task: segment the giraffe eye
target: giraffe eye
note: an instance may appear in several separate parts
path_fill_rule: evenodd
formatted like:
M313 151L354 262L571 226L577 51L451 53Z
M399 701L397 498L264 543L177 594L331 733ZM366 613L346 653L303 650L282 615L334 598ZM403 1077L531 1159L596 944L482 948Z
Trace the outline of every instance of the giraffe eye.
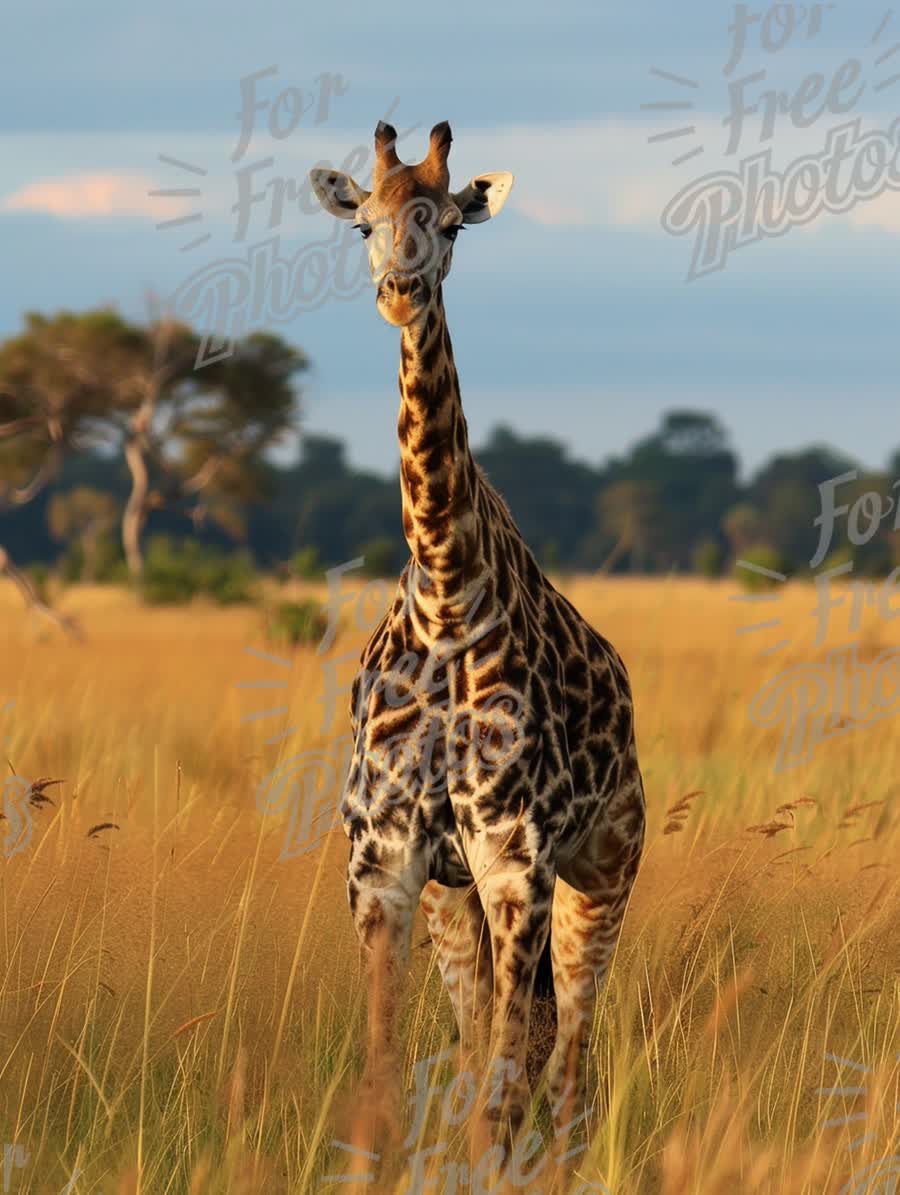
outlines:
M358 228L360 232L363 239L367 239L371 235L372 231L372 227L369 225L355 225L354 227Z
M443 230L443 234L451 243L454 242L459 232L463 230L464 226L461 224L450 226Z

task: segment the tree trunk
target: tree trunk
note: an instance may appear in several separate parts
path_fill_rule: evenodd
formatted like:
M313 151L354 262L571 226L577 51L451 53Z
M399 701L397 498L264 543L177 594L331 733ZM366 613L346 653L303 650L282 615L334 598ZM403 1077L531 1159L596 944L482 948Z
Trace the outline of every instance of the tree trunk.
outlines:
M141 544L141 539L147 516L149 488L149 476L139 436L135 436L125 446L125 457L132 479L132 489L123 515L122 528L123 547L129 571L133 579L138 580L143 572L143 558Z

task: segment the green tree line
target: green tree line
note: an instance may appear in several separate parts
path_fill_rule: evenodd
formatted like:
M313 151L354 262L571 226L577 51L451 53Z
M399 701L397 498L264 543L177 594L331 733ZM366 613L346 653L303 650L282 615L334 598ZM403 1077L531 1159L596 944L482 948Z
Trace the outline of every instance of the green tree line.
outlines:
M360 554L374 573L395 573L408 555L401 528L399 480L351 467L339 439L302 433L302 378L310 363L303 351L270 334L240 340L229 357L197 370L198 333L161 317L138 326L105 309L81 314L28 315L22 333L0 344L0 559L7 571L37 564L62 568L74 579L138 579L143 571L148 537L161 534L226 551L243 551L257 568L315 573ZM806 573L819 541L820 484L855 470L839 493L844 503L877 493L885 516L863 541L847 538L847 519L839 524L829 562L847 559L864 575L886 574L900 562L900 540L887 513L898 496L900 449L881 472L873 472L824 444L773 457L745 482L727 430L710 411L676 410L620 457L580 462L555 438L523 435L499 425L474 455L507 501L527 541L547 569L645 573L730 571L738 558L789 573ZM299 460L288 468L273 464L270 451L286 437L301 432Z

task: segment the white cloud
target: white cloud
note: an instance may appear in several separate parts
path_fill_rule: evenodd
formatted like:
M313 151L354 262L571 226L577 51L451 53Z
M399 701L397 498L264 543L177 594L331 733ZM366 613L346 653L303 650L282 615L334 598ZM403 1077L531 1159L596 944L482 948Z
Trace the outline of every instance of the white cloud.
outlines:
M673 188L662 180L649 177L644 179L624 180L621 185L613 191L610 197L610 219L613 224L621 226L641 226L658 225L661 213L666 204L672 196Z
M849 215L851 222L860 226L873 227L900 236L900 196L895 192L888 192L876 198L859 204Z
M161 203L166 202L165 218L183 215L191 206L184 198L161 200L148 195L155 185L149 178L137 173L96 172L41 179L21 187L2 201L2 210L45 213L65 219L79 219L152 216L162 219Z
M592 224L592 219L588 211L573 204L538 197L513 201L513 206L536 223L548 226L580 226Z

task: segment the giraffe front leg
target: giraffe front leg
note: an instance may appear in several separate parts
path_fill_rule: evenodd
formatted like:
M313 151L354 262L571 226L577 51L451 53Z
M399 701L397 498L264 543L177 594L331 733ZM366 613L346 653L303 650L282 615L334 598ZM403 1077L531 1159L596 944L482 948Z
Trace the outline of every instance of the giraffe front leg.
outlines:
M603 984L614 948L624 908L610 907L604 899L582 894L558 877L552 915L551 947L557 1015L556 1041L547 1067L548 1095L553 1115L555 1147L561 1156L568 1152L570 1135L579 1129L585 1117L586 1080L586 1058L592 1032L597 995Z
M558 1151L565 1154L569 1136L585 1119L586 1058L591 1037L598 993L602 990L619 936L642 850L644 817L643 794L638 777L633 784L623 787L587 841L581 855L557 877L552 916L551 951L557 1011L557 1037L548 1066L548 1092L554 1117L555 1139Z
M379 1143L397 1144L400 1138L402 1057L398 1029L400 1003L409 951L413 918L422 884L416 869L403 867L392 874L390 868L371 866L371 849L366 847L351 857L348 885L351 912L365 957L367 992L367 1043L366 1062L353 1117L352 1142L358 1158L353 1163L364 1171L371 1163L365 1161L365 1155L374 1153Z
M478 885L490 933L493 965L493 1001L489 1061L484 1083L482 1105L496 1145L503 1146L507 1162L530 1105L530 1092L526 1068L530 1014L537 968L550 928L553 874L549 867L534 866L518 871L487 875Z

